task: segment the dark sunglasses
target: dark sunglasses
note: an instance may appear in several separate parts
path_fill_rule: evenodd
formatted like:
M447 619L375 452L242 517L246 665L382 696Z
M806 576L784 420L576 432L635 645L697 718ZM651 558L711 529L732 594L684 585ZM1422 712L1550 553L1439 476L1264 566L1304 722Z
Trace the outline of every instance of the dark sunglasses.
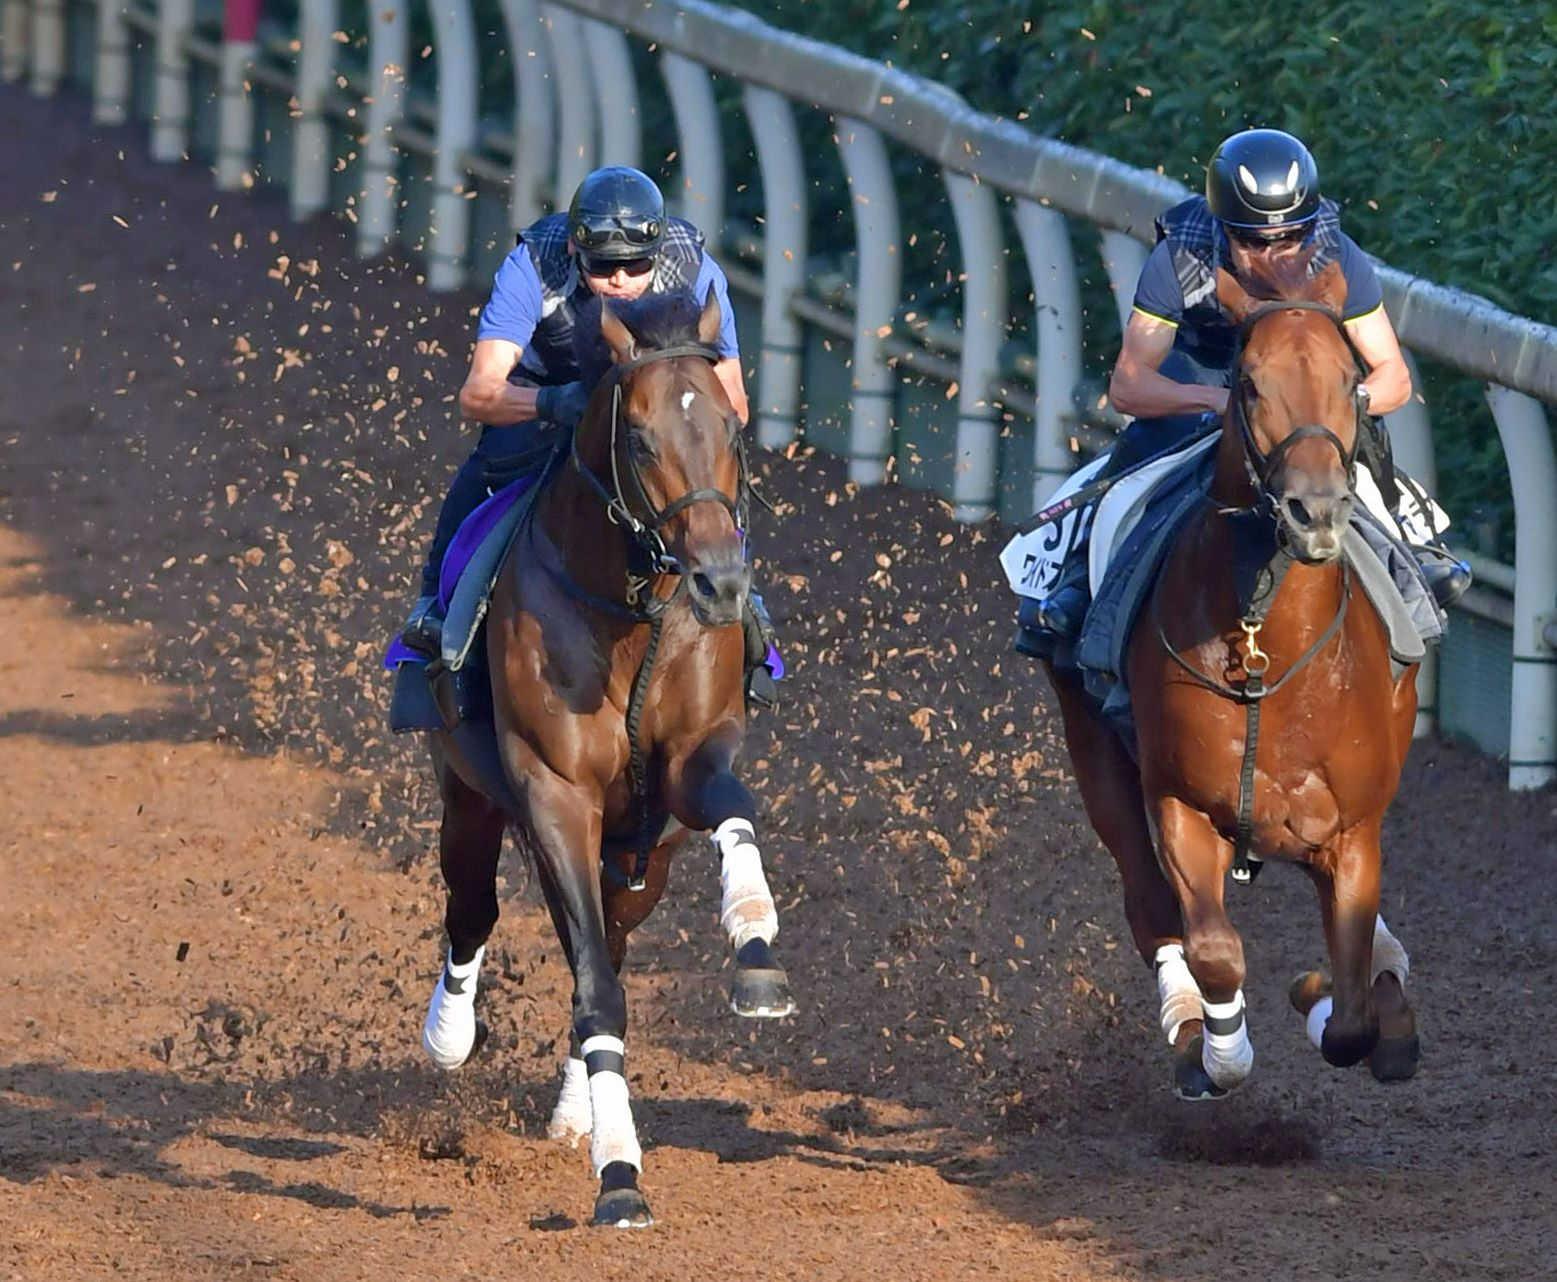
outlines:
M659 221L654 219L628 219L614 217L597 221L579 221L572 229L572 239L581 250L599 249L614 242L639 247L647 247L658 243L662 230Z
M651 257L645 257L622 260L594 260L585 255L580 255L581 269L590 276L601 278L607 278L620 271L631 277L638 277L650 273L653 269L655 260Z
M1299 226L1276 234L1265 234L1230 227L1226 229L1230 240L1248 249L1261 250L1297 244L1306 239L1308 234L1308 228Z

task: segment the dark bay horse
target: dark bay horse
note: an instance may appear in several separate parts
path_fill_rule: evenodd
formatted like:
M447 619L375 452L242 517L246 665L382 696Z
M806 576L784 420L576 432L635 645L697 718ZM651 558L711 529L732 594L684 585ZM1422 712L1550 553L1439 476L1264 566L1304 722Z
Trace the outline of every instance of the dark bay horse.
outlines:
M1066 737L1089 819L1120 867L1128 923L1142 958L1156 969L1163 1029L1175 1051L1175 1086L1183 1098L1213 1098L1245 1080L1254 1060L1243 1009L1244 949L1224 906L1224 878L1249 877L1247 858L1297 861L1317 890L1334 976L1302 975L1291 992L1327 1062L1346 1067L1367 1058L1380 1080L1412 1076L1418 1059L1414 1016L1404 994L1407 956L1379 917L1382 823L1410 744L1416 708L1415 667L1395 673L1384 625L1368 598L1352 583L1340 542L1354 508L1353 478L1360 422L1354 398L1358 367L1340 320L1346 282L1333 264L1315 276L1272 283L1270 301L1253 298L1227 272L1220 273L1218 299L1242 330L1208 501L1179 534L1130 641L1127 672L1137 727L1136 757L1093 711L1074 676L1048 669L1062 707Z
M448 960L428 1010L423 1044L440 1067L458 1067L478 1042L473 1000L483 949L499 915L495 879L504 830L511 826L529 855L574 979L570 1054L550 1133L558 1138L588 1135L599 1185L594 1223L636 1227L653 1221L636 1179L642 1167L625 1077L626 1000L619 974L629 933L646 918L664 891L672 855L689 830L709 831L722 868L722 923L736 956L731 1005L744 1016L779 1016L792 1010L785 975L770 951L778 921L756 841L756 802L733 771L745 729L742 611L749 584L744 527L749 483L740 423L713 369L721 309L712 291L701 308L689 294L656 296L600 309L599 334L610 359L567 454L554 464L501 572L486 629L494 714L508 799L484 795L450 737L433 736L444 809L439 851L447 889Z

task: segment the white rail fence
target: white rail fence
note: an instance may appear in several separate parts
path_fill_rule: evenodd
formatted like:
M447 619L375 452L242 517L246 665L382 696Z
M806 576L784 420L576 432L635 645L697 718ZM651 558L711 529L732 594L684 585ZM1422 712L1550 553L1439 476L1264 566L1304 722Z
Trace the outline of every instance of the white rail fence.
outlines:
M149 106L152 155L171 162L191 154L196 69L213 73L215 181L226 190L255 184L257 95L281 93L291 125L288 191L293 215L301 220L333 205L347 207L364 258L393 247L412 217L400 161L415 154L432 168L423 242L429 288L442 291L471 283L478 187L503 191L505 227L516 229L565 201L580 178L598 163L638 163L643 143L632 36L652 49L678 136L675 205L719 243L743 242L759 256L760 276L731 266L732 281L760 298L761 345L754 399L757 437L768 448L792 442L802 419L807 335L819 329L849 342L845 447L852 479L871 484L888 475L904 368L957 386L952 467L940 486L962 520L981 520L999 509L1003 470L1032 478L1019 507L1038 506L1076 463L1084 317L1072 221L1093 224L1122 318L1158 212L1188 194L1181 185L977 112L947 88L699 0L499 0L514 89L498 120L481 116L481 41L470 0L426 0L437 88L422 100L408 91L411 17L396 0L367 0L368 32L341 32L339 0L299 0L296 30L256 29L257 0L227 0L218 43L197 22L205 0L0 0L0 78L51 95L69 74L72 13L92 44L86 70L98 122L124 123L134 107L137 44L155 58ZM1482 595L1479 613L1510 624L1507 753L1511 788L1537 787L1557 778L1557 463L1543 403L1557 403L1557 329L1504 312L1484 300L1381 266L1386 305L1407 349L1482 381L1512 478L1516 526L1514 568L1479 561L1483 581L1512 594L1511 607ZM961 321L955 334L903 335L903 239L888 146L909 150L941 170L961 258ZM830 116L857 236L852 276L824 306L808 258L809 195L817 161L803 152L796 110ZM760 172L764 211L760 235L725 226L724 135L712 75L737 81ZM1010 225L1028 266L1035 350L1012 369L1003 354L1012 314L1005 264ZM1400 462L1433 489L1435 466L1427 406L1417 401L1388 417ZM1000 443L1008 410L1032 421L1030 457L1014 461ZM354 141L353 190L331 192L341 128ZM340 49L364 35L366 65L342 72ZM1421 730L1431 724L1435 675L1426 671Z

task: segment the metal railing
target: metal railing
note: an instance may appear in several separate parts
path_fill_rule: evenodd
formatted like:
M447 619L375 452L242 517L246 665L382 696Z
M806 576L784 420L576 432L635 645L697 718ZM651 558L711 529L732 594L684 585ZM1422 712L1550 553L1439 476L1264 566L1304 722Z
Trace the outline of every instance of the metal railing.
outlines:
M848 469L862 483L882 479L893 440L892 406L904 360L957 381L955 465L946 488L960 518L978 520L996 510L1001 403L1025 394L1002 370L1001 350L1010 320L1003 193L1027 264L1034 301L1031 371L1032 503L1041 503L1073 466L1084 318L1068 218L1085 220L1100 229L1103 261L1123 318L1159 211L1189 194L1181 185L973 110L946 87L698 0L500 0L515 82L512 130L493 147L478 128L480 74L470 0L429 0L439 87L424 123L405 88L408 22L394 0L372 0L366 78L346 88L365 153L353 210L360 252L369 257L394 242L401 200L392 171L399 150L426 149L432 157L432 205L426 250L429 287L439 291L465 284L471 247L472 175L507 177L509 226L518 228L564 198L594 164L639 160L639 88L627 40L634 35L655 50L678 134L678 208L718 239L724 223L723 141L709 74L738 80L762 176L761 347L754 402L758 440L772 448L793 440L800 420L805 325L821 318L807 288L808 168L795 118L797 108L831 115L858 238L849 308L825 313L852 341ZM1542 402L1557 402L1557 329L1502 311L1483 299L1380 267L1387 308L1407 349L1483 381L1512 477L1516 517L1509 784L1518 789L1557 779L1557 464ZM905 344L899 325L903 247L888 142L940 166L963 264L960 334L937 353ZM196 47L193 0L165 0L131 9L121 0L99 0L93 92L98 120L123 121L129 107L131 23L149 30L157 51L152 151L169 161L186 154L190 139L189 58ZM294 215L307 217L327 200L331 155L323 125L339 96L337 0L301 0L297 50L288 88L296 106L289 187ZM259 77L258 48L228 0L228 25L219 54L217 182L232 188L250 183L253 85ZM51 94L65 71L63 0L0 0L0 74ZM1399 459L1431 489L1436 478L1426 405L1417 401L1388 416ZM593 104L608 96L614 110L602 120ZM1431 706L1432 672L1420 683Z

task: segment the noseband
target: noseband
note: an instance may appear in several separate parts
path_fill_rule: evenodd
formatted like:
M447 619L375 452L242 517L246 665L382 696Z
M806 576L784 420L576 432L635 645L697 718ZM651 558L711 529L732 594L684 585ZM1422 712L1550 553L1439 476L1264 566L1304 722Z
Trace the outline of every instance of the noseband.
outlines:
M649 497L642 474L630 453L622 460L621 405L625 375L650 363L691 356L718 363L719 352L703 344L687 343L647 352L613 368L610 442L611 484L610 490L583 461L578 451L578 432L573 433L571 464L604 503L609 521L623 529L631 544L627 597L628 608L637 610L650 579L663 574L684 575L684 565L669 551L661 531L678 515L699 502L718 502L730 515L743 541L752 491L744 437L737 434L735 447L739 474L737 495L733 498L717 488L690 489L660 510Z
M1313 311L1324 315L1337 329L1356 363L1357 354L1340 316L1325 304L1307 300L1275 300L1261 304L1246 316L1240 329L1232 369L1231 404L1234 424L1240 432L1245 470L1259 497L1254 507L1273 510L1276 502L1270 485L1290 449L1302 440L1318 438L1326 440L1334 446L1347 475L1348 487L1354 489L1357 449L1365 428L1361 407L1357 409L1353 444L1349 450L1334 431L1320 423L1298 425L1268 453L1263 452L1254 437L1243 387L1243 362L1246 345L1255 324L1266 316L1283 311Z

